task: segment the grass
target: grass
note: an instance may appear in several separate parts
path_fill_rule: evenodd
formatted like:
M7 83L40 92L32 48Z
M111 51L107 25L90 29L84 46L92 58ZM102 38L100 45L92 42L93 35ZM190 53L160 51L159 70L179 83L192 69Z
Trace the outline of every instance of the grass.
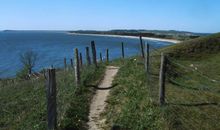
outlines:
M107 118L105 129L109 129L112 127L120 129L140 130L149 129L155 130L156 129L175 129L179 130L192 129L216 130L220 129L220 89L219 85L220 81L220 34L216 34L214 35L193 40L159 50L161 52L166 52L169 56L169 61L166 84L166 103L162 108L158 104L158 88L160 61L160 57L158 52L152 52L150 59L150 75L147 76L144 70L144 65L143 60L137 57L136 58L126 59L123 62L119 60L116 61L112 64L122 66L114 82L119 85L112 89L108 101L107 109L105 113L103 113L103 118Z
M200 58L205 56L206 58L207 54L214 54L219 52L220 50L220 33L216 33L218 34L211 35L206 37L202 37L187 41L180 43L182 44L175 45L162 49L161 51L168 53L170 54L168 55L179 58L185 57L188 58L195 58L199 57Z
M146 81L143 63L142 63L140 59L136 58L130 58L125 61L122 61L124 65L122 65L119 71L117 76L115 78L114 83L119 85L112 89L109 97L107 103L108 101L108 106L106 111L103 116L107 117L107 124L106 129L110 129L111 126L118 127L125 129L130 129L134 130L151 128L154 129L160 129L162 125L163 119L159 117L161 116L160 110L158 107L151 103L151 101L149 97L149 92L146 85ZM118 60L116 63L114 61L113 65L118 64Z
M178 59L174 62L182 63L181 64L190 69L185 69L179 66L172 67L172 71L178 72L178 75L169 75L170 72L168 72L168 77L174 80L179 83L177 84L170 81L167 82L167 94L166 92L167 100L167 104L164 110L164 115L169 121L167 125L169 129L211 129L215 130L220 129L219 122L220 118L220 109L219 105L220 99L220 90L219 85L220 77L220 64L218 64L220 61L220 53L209 55L207 60L203 58L195 60L196 59L191 60L191 58L187 59Z
M47 124L46 111L46 103L45 80L42 76L38 79L25 81L21 81L14 79L13 82L1 80L0 85L1 85L0 90L0 129L7 130L11 130L15 129L17 130L21 129L21 130L25 129L38 130L46 129ZM61 71L56 71L57 87L57 96L58 128L61 129L76 129L80 130L87 129L86 123L88 120L89 107L90 101L94 92L94 88L85 87L83 84L77 88L75 87L73 70L72 69L67 72ZM97 85L99 81L103 77L105 68L105 66L100 64L97 70L94 66L88 67L82 71L81 79L89 84Z

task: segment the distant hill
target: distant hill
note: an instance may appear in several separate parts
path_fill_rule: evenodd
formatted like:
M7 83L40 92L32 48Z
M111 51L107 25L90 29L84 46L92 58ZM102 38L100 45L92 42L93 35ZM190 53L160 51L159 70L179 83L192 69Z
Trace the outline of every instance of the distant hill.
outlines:
M1 32L10 32L14 30L12 30L4 30Z
M89 34L101 34L118 35L135 36L142 36L149 37L162 38L169 39L186 40L196 38L203 36L211 35L208 33L197 33L184 31L168 30L120 30L120 29L118 30L101 31L91 30L84 30L70 31L70 33L74 33Z

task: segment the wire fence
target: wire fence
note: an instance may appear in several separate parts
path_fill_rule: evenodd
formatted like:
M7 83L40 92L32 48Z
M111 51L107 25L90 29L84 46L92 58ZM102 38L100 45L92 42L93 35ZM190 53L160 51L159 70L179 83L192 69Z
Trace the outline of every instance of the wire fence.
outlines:
M215 78L213 78L205 74L197 67L192 64L188 66L180 62L176 59L172 57L166 56L167 63L166 66L166 79L167 83L165 84L170 84L174 87L178 87L185 90L186 89L193 91L193 95L201 99L201 94L208 95L208 93L219 94L219 86L220 80ZM159 80L159 75L161 60L160 62L161 55L161 51L151 45L149 45L149 52L150 50L149 57L149 61L145 61L145 62L149 62L149 67L144 69L148 69L149 72L146 73L147 77L147 87L149 90L149 95L154 102L158 102L159 98L158 94L159 92L158 82ZM166 97L166 100L169 102L168 100L173 98ZM146 48L145 50L145 51L147 55Z
M164 97L161 94L161 75L162 55L161 56L162 51L156 48L151 45L149 45L149 61L146 61L148 58L145 58L144 61L149 63L149 67L147 69L145 66L145 70L148 69L146 72L146 84L149 94L149 96L154 105L158 103L162 106L166 106L165 113L162 113L168 118L173 119L171 124L176 125L175 122L185 127L185 129L203 129L215 124L215 126L211 128L219 127L217 125L220 118L215 112L219 112L220 88L219 89L220 79L219 79L204 72L199 65L195 65L193 61L185 61L172 57L167 54L165 57L165 77L163 89L164 93ZM161 98L164 98L164 102L165 103L161 105L160 103ZM145 49L145 54L148 54L147 49Z

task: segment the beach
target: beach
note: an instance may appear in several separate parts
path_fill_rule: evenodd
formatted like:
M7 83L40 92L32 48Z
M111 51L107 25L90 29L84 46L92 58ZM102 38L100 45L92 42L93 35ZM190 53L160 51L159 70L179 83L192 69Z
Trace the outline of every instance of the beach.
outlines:
M135 36L131 36L117 35L102 34L89 34L75 33L69 33L67 34L74 35L80 35L95 36L100 36L111 37L115 37L128 38L139 39L139 37ZM176 44L181 42L182 41L172 39L168 39L158 38L146 37L142 37L142 39L147 40L152 40L157 41L168 42L175 43Z

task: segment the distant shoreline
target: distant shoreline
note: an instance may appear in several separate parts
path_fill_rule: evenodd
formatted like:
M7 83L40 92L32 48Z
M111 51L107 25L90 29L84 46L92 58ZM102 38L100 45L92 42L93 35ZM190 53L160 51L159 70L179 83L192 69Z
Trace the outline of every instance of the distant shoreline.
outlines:
M75 33L67 33L70 35L80 35L95 36L102 36L111 37L128 38L139 39L139 37L135 36L129 36L121 35L117 35L103 34L89 34ZM145 37L141 37L145 40L152 40L159 41L168 42L175 43L176 44L181 42L182 41L171 39L167 39L159 38Z

